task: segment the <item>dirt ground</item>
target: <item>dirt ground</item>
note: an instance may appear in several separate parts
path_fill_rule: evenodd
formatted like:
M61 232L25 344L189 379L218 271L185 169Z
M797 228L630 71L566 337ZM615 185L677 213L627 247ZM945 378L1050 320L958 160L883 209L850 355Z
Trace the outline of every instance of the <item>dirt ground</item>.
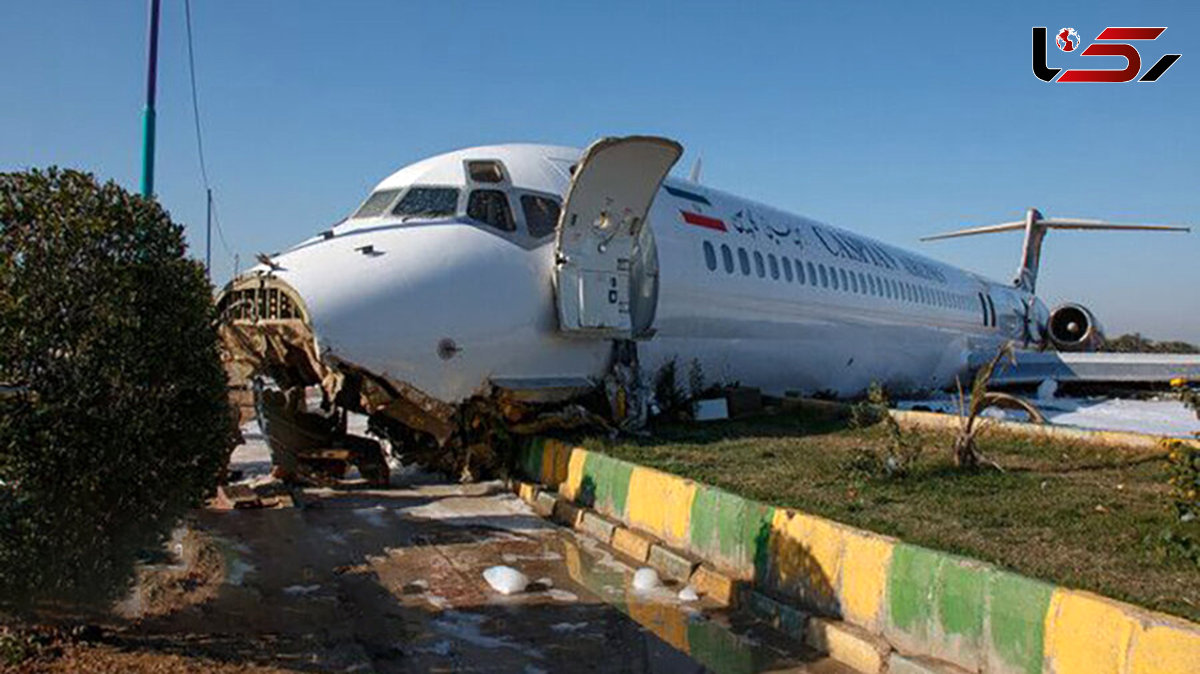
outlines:
M291 671L396 672L452 671L551 672L848 671L759 624L707 602L681 602L675 585L644 592L631 589L632 568L598 543L541 519L497 483L469 485L430 484L376 491L307 490L299 494L294 508L198 512L172 543L175 563L145 570L136 591L90 641L66 641L58 646L59 656L34 659L10 672L268 672ZM483 570L501 564L516 568L534 582L526 592L504 597L483 579Z

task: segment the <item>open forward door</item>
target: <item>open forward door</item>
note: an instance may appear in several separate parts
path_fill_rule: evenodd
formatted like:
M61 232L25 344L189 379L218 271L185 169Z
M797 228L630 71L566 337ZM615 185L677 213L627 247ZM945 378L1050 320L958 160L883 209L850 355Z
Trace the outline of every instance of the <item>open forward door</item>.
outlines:
M657 302L657 258L652 235L646 224L647 213L664 178L683 152L680 144L666 138L643 136L599 139L586 150L574 171L558 226L557 241L556 289L560 329L567 334L627 340L650 333Z

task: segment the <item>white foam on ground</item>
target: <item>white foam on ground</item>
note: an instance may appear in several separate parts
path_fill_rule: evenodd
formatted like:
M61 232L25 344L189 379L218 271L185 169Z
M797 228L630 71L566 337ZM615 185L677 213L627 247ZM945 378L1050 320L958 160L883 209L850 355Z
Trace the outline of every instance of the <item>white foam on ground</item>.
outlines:
M677 596L680 601L687 602L699 601L699 597L697 592L691 585L687 585L679 591Z
M373 526L378 528L382 528L388 526L383 516L387 509L382 506L376 506L372 507L355 509L351 512L364 519Z
M649 592L662 586L661 581L656 570L649 567L642 567L635 572L632 583L633 588L637 591L642 592Z
M482 527L515 534L546 533L558 530L555 525L536 515L526 503L510 494L498 494L488 498L450 496L434 500L419 506L398 508L397 510L407 516L436 520L445 524L468 527Z
M480 648L491 649L507 648L514 649L530 658L539 659L544 659L544 655L539 651L514 642L509 636L499 637L482 634L482 623L486 620L484 616L449 610L443 612L440 618L431 622L434 628L459 640Z
M1094 430L1126 431L1161 436L1188 438L1200 432L1200 422L1195 413L1178 400L1139 400L1097 397L1089 398L1069 398L1031 399L1050 424ZM919 406L941 413L957 414L957 403L950 395L926 400L899 401L895 407L908 410ZM990 411L988 415L1015 421L1028 421L1026 414L1012 410Z
M564 590L556 588L550 588L544 593L554 601L568 603L578 601L578 596L574 593Z
M484 579L494 590L504 595L510 595L524 591L529 584L529 579L519 571L507 566L493 566L483 572Z

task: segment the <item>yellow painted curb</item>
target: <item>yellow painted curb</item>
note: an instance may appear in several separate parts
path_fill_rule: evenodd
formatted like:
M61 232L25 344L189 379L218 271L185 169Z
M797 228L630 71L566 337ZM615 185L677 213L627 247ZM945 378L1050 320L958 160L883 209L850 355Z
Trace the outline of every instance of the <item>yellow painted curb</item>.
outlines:
M811 618L808 623L806 638L809 645L819 651L826 653L832 658L864 674L876 674L884 671L891 648L887 642L847 623L821 618Z
M655 535L676 546L683 547L689 543L689 527L692 505L697 488L691 480L640 466L634 468L630 479L627 504L627 517L631 525Z
M1047 670L1063 674L1080 673L1125 672L1130 642L1136 626L1135 622L1122 606L1097 595L1059 588L1053 593L1045 620L1044 656Z
M736 595L736 585L733 579L717 571L706 564L701 564L692 575L689 582L697 592L713 600L726 605L731 605L735 603Z
M612 547L624 554L640 562L644 562L648 559L650 548L653 543L649 538L631 529L624 527L618 527L614 530L611 542Z
M569 452L567 467L567 474L565 480L560 486L560 492L567 500L576 501L580 492L584 475L584 468L589 451L576 447Z

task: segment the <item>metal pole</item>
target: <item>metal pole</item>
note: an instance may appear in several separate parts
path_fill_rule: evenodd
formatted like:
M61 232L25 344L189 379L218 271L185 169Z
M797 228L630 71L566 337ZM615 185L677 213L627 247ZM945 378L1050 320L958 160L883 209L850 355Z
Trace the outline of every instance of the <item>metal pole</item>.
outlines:
M155 110L160 0L149 0L150 22L148 32L148 64L145 107L143 113L143 136L141 193L143 197L149 198L153 195L155 143Z
M205 270L211 280L211 244L212 222L212 191L209 187L206 191L207 197L206 224Z

